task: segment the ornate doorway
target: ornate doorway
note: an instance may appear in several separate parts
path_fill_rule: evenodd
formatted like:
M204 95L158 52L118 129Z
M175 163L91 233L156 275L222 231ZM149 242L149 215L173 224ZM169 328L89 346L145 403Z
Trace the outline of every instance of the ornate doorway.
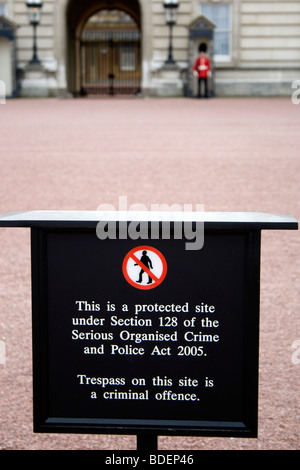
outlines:
M141 73L141 61L140 30L134 19L128 14L121 10L110 10L104 9L91 16L85 25L82 31L80 44L81 56L81 94L86 95L131 95L136 94L140 91Z
M141 23L142 15L140 4L142 2L147 13L148 0L84 0L67 0L66 16L67 62L67 90L75 96L95 93L99 94L134 93L142 86L142 65L144 61L145 43L143 43L144 52L141 48L142 27Z

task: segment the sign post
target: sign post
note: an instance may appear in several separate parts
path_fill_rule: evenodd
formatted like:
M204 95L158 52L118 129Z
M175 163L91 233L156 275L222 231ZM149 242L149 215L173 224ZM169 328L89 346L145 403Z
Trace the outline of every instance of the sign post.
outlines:
M200 249L187 248L185 236L179 237L180 214L72 212L56 211L35 211L2 215L0 219L0 227L27 227L31 228L32 267L33 369L34 431L44 433L84 433L137 434L139 449L155 447L158 435L183 435L237 437L257 437L259 333L260 241L261 230L298 229L297 221L293 217L253 213L191 213L184 216L196 238L198 224L203 224L203 242ZM144 239L132 236L132 220L137 226L149 229ZM96 232L100 221L107 232ZM150 229L153 222L158 224L154 236ZM168 238L163 228L169 223Z

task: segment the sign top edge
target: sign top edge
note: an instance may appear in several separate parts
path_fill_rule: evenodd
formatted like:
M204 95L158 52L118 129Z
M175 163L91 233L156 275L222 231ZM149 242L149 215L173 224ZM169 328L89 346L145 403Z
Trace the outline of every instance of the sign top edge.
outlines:
M49 210L36 210L32 211L26 211L6 213L0 215L0 227L20 227L49 226L54 224L68 226L72 226L95 225L100 222L198 222L207 224L208 226L212 224L254 225L258 228L283 228L298 229L298 223L295 217L288 215L272 214L256 212L207 212L203 211L199 212L188 211L123 211L79 211Z

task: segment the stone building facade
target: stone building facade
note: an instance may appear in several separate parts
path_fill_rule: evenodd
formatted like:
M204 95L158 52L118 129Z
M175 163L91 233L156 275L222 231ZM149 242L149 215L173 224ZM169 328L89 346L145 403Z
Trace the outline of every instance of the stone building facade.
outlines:
M213 94L217 96L291 96L291 82L300 79L300 1L294 0L179 0L176 22L172 29L172 52L175 63L167 63L170 40L170 29L166 22L166 12L162 0L43 0L41 21L37 28L38 55L41 63L39 67L28 67L32 55L33 29L29 23L26 0L0 0L0 61L0 80L7 81L7 56L11 53L11 65L16 68L18 96L79 96L83 93L95 93L97 89L104 93L139 93L145 96L193 96L195 85L191 76L192 61L196 58L199 42L206 41L213 66L213 75L210 86ZM15 29L14 41L2 32L10 25ZM14 87L10 85L6 88L11 91ZM15 49L15 56L10 52Z

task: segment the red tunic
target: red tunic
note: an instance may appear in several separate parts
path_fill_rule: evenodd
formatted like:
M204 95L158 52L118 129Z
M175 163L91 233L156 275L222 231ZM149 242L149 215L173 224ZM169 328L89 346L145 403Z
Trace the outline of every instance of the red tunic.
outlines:
M194 61L193 71L197 71L199 79L200 78L207 78L208 74L211 70L210 61L207 56L200 56Z

